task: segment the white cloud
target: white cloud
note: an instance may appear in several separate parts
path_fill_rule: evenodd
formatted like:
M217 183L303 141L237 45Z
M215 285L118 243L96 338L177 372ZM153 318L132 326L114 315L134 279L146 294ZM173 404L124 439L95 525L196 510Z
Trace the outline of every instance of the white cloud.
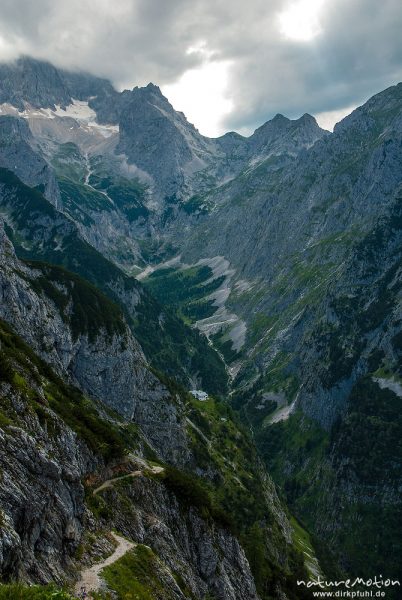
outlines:
M335 125L345 117L350 114L357 107L354 105L337 110L329 111L318 113L315 117L320 127L327 130L332 131Z
M207 61L199 67L186 71L177 82L161 87L162 91L176 109L184 112L189 121L195 124L202 134L211 137L216 137L226 132L222 121L233 109L233 102L228 96L228 89L230 61Z
M300 0L296 3L294 3L285 8L278 16L279 29L283 36L292 40L307 42L315 38L322 30L319 19L319 14L323 4L323 0Z
M314 114L327 113L360 103L371 95L402 79L402 14L400 0L309 0L107 0L5 0L1 0L0 39L0 59L7 60L23 52L67 68L80 68L111 79L118 88L147 84L150 80L159 85L202 131L212 133L224 129L247 130L253 129L279 112L293 118L307 112Z

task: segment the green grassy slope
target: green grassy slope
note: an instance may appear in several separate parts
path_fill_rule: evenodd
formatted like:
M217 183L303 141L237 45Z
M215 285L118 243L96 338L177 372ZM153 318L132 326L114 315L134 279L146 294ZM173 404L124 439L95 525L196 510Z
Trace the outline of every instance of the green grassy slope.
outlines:
M7 233L15 246L18 256L24 259L42 261L60 266L86 279L101 290L122 309L133 331L143 348L147 357L153 366L187 383L190 374L198 373L206 390L216 393L225 393L227 386L227 377L225 367L219 356L202 336L169 311L133 278L128 276L81 238L73 222L53 207L40 192L25 185L12 172L0 168L0 183L2 190L0 209L8 222ZM139 300L134 314L127 309L124 299L124 295L139 295Z

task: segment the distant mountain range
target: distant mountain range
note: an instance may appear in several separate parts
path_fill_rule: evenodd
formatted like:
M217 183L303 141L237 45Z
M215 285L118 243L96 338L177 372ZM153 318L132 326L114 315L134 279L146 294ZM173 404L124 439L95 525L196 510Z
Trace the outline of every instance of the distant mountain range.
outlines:
M321 129L310 114L293 121L278 114L247 138L231 132L213 140L204 136L174 109L155 84L118 93L108 81L83 73L70 73L24 56L13 64L0 64L0 218L2 222L2 263L0 273L2 333L0 374L7 375L1 388L0 434L17 444L12 422L51 451L50 421L60 420L64 436L81 435L86 446L74 477L75 494L82 494L79 481L101 481L120 471L126 473L140 461L154 460L170 473L166 480L143 475L145 496L156 486L159 505L135 507L141 489L105 492L104 503L80 500L82 514L68 515L75 532L67 546L47 523L22 526L18 516L32 500L20 486L11 500L5 479L0 479L0 503L7 526L0 538L0 574L40 582L74 577L74 553L90 531L116 527L135 542L148 544L177 583L146 582L151 591L164 584L166 598L268 599L308 597L295 584L295 575L321 568L328 576L371 576L376 573L401 579L402 471L402 312L402 83L383 91L336 125L333 134ZM93 414L110 425L131 459L105 457L92 438L103 425L71 420L49 391L51 384L68 397L67 386L74 386L78 406L91 397ZM138 527L103 513L115 503L135 513ZM143 523L160 518L176 549L173 559L162 542L163 535ZM196 486L210 504L208 516L185 487ZM217 399L202 403L187 394L190 389L204 390ZM222 569L202 553L220 546ZM202 520L206 546L196 546L196 519ZM36 557L31 529L39 530L41 553ZM180 531L173 531L167 512L171 509L180 521ZM21 469L6 452L4 472ZM49 571L44 565L50 547L57 555ZM297 553L308 542L312 562ZM34 434L25 412L35 411ZM265 468L280 488L280 501ZM135 442L123 432L135 428ZM29 555L29 571L21 568ZM70 484L62 478L63 494ZM193 549L183 550L184 538ZM259 552L252 550L254 536Z

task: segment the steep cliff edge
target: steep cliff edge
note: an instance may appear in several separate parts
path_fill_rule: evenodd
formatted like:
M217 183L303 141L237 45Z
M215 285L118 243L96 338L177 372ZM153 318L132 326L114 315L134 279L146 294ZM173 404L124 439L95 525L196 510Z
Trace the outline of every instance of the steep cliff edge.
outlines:
M99 416L96 408L77 391L65 384L17 338L2 320L1 327L1 413L0 435L2 443L0 492L1 511L0 560L2 578L34 582L62 582L74 578L79 566L80 544L88 544L86 560L96 557L96 547L108 552L110 544L104 534L114 526L121 528L136 543L150 543L161 565L168 561L160 573L155 573L154 577L167 597L185 598L174 576L181 572L196 598L201 598L210 587L219 590L221 598L257 598L252 576L243 552L232 534L214 527L200 515L199 509L180 507L180 500L144 474L119 495L125 507L111 503L101 511L92 490L88 487L87 501L83 480L107 475L107 464L130 468L130 456L125 456L127 451L141 452L141 437L119 420ZM189 550L171 554L172 546L161 546L167 532L154 527L157 517L160 528L166 519L172 530L170 540L177 548L186 547L186 535ZM226 557L218 573L213 548L219 542L220 554ZM177 561L177 573L168 568ZM242 569L242 579L238 578L237 567ZM188 521L181 513L181 509L188 513ZM196 540L194 528L202 535ZM207 555L209 546L213 555Z
M0 570L3 581L16 579L37 583L74 581L83 565L90 564L111 552L112 546L107 533L115 528L138 545L135 552L116 565L115 577L109 580L107 570L104 575L110 589L119 591L123 585L142 585L155 598L203 598L209 593L218 599L248 600L260 597L298 597L294 581L297 572L303 574L302 561L291 548L290 528L271 483L253 466L251 447L244 454L232 446L234 440L242 447L248 444L227 413L224 432L220 415L225 414L223 405L215 417L211 405L208 418L202 416L195 402L186 401L187 434L193 457L187 468L199 470L203 478L166 465L149 446L140 429L90 401L75 388L63 382L4 322L0 320L0 435L2 443L0 493L1 510L0 545ZM136 557L145 551L149 560L146 582ZM246 549L253 571L239 543L239 537ZM256 595L255 580L262 591L262 596ZM258 529L248 527L257 517ZM223 440L227 447L221 455Z
M83 555L88 562L111 547L105 534L115 528L141 547L150 545L157 570L148 585L157 598L203 598L208 592L217 598L245 599L296 593L295 575L303 572L303 559L294 551L289 521L247 435L240 429L228 407L211 399L204 406L169 379L162 383L151 371L119 308L88 283L62 269L36 263L24 263L16 257L12 246L3 230L1 237L0 287L1 291L1 412L0 433L4 447L0 485L1 511L1 577L36 582L74 580L80 563L77 557ZM133 579L138 580L135 554L129 559ZM4 320L10 321L32 349L13 332Z
M229 477L224 452L232 452L237 438L220 403L197 405L171 381L149 375L134 335L152 364L187 385L192 381L212 394L225 395L229 376L232 405L252 429L258 446L289 504L318 539L322 558L333 556L324 567L359 576L377 571L400 577L401 545L396 536L401 524L400 490L401 486L400 409L401 382L400 297L402 84L381 92L337 125L333 134L324 133L309 114L294 122L279 114L246 139L232 132L213 141L203 137L173 108L155 85L118 94L105 83L26 64L38 77L44 109L33 116L28 90L17 85L18 97L11 97L9 84L5 98L26 109L15 119L0 120L6 142L1 164L14 169L26 183L42 186L33 191L8 171L0 170L0 208L19 258L61 265L100 288L123 312L127 325L114 329L111 306L96 296L97 315L106 306L112 333L95 322L96 340L85 325L76 338L75 300L80 280L52 266L30 263L17 266L23 277L13 274L19 299L27 296L34 307L42 303L60 328L68 328L65 351L57 353L29 340L42 355L83 390L138 420L144 440L159 457L202 477L216 502L247 524L240 538L250 560L260 596L264 580L273 582L273 545L266 550L271 569L260 568L251 542L264 527L245 497L252 465L239 463ZM51 168L61 192L59 210L45 200L39 166ZM111 485L96 495L99 510L106 510L101 498L120 505L119 489ZM56 101L67 105L54 111L47 93L48 81L54 81ZM141 385L137 388L120 367L123 360L132 366ZM210 344L186 325L203 322ZM258 470L253 472L255 498L264 478ZM117 402L107 382L112 376L121 393ZM20 118L28 119L34 139L28 137ZM132 276L141 272L150 294ZM101 116L90 127L92 105ZM152 292L169 305L169 311L151 297ZM25 313L16 311L22 335ZM260 467L250 445L240 451L248 453ZM372 548L362 558L361 541ZM169 440L177 432L178 448ZM161 480L150 477L155 485L166 486ZM2 307L7 320L13 315Z
M223 362L209 346L206 340L164 308L134 278L127 275L114 264L108 260L83 238L74 222L46 200L39 190L25 185L12 172L0 168L0 203L8 234L12 240L18 254L22 258L43 261L64 267L88 280L120 306L134 335L138 338L148 359L154 367L187 384L196 376L208 391L220 393L225 391L227 378Z
M397 579L401 578L401 546L396 532L400 529L402 509L400 491L402 483L401 436L401 274L401 198L398 194L386 214L375 225L372 230L357 243L345 264L343 277L332 284L330 294L322 300L319 322L313 324L306 335L300 357L305 369L303 390L299 395L299 409L286 421L259 430L259 444L271 471L284 488L289 503L321 540L328 542L336 558L335 563L348 573L368 575L373 572L384 572ZM362 543L371 549L362 555Z

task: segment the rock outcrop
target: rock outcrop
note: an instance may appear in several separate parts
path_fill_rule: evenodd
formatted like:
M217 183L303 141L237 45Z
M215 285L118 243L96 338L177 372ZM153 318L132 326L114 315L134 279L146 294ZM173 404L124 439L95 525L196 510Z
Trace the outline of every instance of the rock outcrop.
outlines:
M15 330L61 376L66 378L91 397L101 401L126 419L136 421L162 456L181 464L188 452L178 403L170 398L169 392L150 371L140 346L133 336L120 309L94 288L78 278L56 268L27 266L16 258L12 246L3 230L1 234L0 245L1 266L0 271L0 317L12 324ZM172 429L177 433L171 440Z
M52 203L61 190L56 209L45 203L39 191L30 196L8 172L1 174L1 209L19 257L63 265L102 289L124 312L114 321L112 308L97 296L97 316L107 305L105 324L77 323L79 281L48 266L19 263L8 246L2 268L2 316L63 376L140 426L146 443L164 458L181 467L187 465L207 479L220 479L215 466L195 453L196 439L210 440L211 430L202 419L191 420L186 403L149 371L136 335L148 357L158 357L156 365L185 381L231 376L233 404L252 427L261 451L298 514L321 539L331 541L338 565L350 572L360 569L355 540L370 531L376 540L374 514L382 515L384 539L392 539L394 556L402 555L393 535L400 513L400 456L381 443L360 449L362 434L397 445L400 366L400 296L402 83L378 94L336 126L333 134L322 131L310 114L293 121L279 114L246 138L232 132L213 140L201 135L153 84L118 94L107 81L68 73L26 60L0 70L0 100L13 105L30 124L31 134L22 118L0 117L1 165L14 171L26 184L43 188ZM178 318L172 320L130 275L142 271L142 276L163 265L170 296L179 295ZM194 280L197 320L212 312L223 327L203 345L179 319L190 319L180 276ZM202 563L188 531L205 531L188 510L182 535ZM171 540L173 523L159 505L151 509L166 535ZM144 497L150 504L150 488L163 503L168 501L163 483L147 481ZM142 540L158 544L141 513L137 514ZM370 569L384 568L380 552L367 556ZM82 112L76 118L52 111L59 104ZM65 127L58 121L71 118L74 137L64 140ZM203 297L198 291L221 277L219 287ZM230 597L233 577L226 588L221 578L218 588ZM215 563L215 554L207 543L208 565ZM211 534L216 545L233 543ZM47 119L52 124L35 128L35 121ZM200 582L193 584L196 595L204 593ZM34 106L51 110L34 116ZM188 547L176 550L186 561ZM27 76L23 86L20 72L26 68ZM247 582L241 594L253 593ZM119 524L129 533L129 522ZM337 489L343 501L336 505ZM221 357L229 363L227 374ZM15 93L9 82L15 77ZM397 575L397 560L391 566Z

